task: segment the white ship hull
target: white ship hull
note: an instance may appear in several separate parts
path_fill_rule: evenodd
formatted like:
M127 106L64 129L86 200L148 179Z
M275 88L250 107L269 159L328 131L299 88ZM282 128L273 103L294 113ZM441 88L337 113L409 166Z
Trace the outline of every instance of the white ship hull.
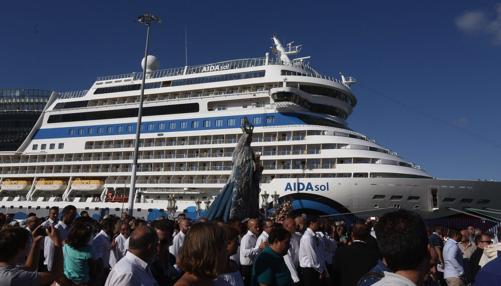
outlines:
M499 190L500 184L495 182L425 179L383 179L371 178L361 179L303 178L301 179L278 179L269 184L262 184L262 191L272 196L277 193L281 200L291 200L295 208L306 212L311 211L336 216L346 214L354 214L362 217L377 216L397 208L411 209L419 213L425 218L441 217L456 214L455 210L470 208L483 209L486 205L491 206L501 205L501 197L491 195ZM70 203L74 205L80 210L86 210L91 214L104 212L118 215L122 212L127 210L127 204L116 202L88 202L87 201L69 201L37 202L28 204L24 201L8 202L0 202L0 207L11 212L22 211L27 211L45 214L48 208L52 206L63 207ZM145 217L154 210L160 210L169 213L167 200L153 200L135 203L135 213ZM193 201L179 201L177 210L182 210L195 206ZM432 190L437 190L435 196ZM205 211L205 205L200 209Z

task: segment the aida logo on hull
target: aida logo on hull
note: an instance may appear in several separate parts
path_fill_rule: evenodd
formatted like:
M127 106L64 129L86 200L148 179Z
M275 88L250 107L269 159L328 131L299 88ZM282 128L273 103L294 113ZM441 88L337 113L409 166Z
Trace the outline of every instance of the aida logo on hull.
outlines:
M305 183L299 182L295 182L293 183L287 183L285 187L284 191L295 191L293 192L300 191L315 191L313 192L322 191L329 191L329 183L321 184L312 184L311 182Z
M229 64L217 64L219 65L214 65L204 66L201 71L202 72L208 72L217 71L228 70L230 68Z

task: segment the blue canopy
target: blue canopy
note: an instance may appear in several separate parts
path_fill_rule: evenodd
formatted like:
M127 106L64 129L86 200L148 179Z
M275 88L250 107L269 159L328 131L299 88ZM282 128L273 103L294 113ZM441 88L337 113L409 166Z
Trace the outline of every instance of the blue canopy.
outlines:
M197 208L194 206L190 206L186 208L186 210L185 208L183 212L187 214L190 213L196 213Z
M190 219L195 221L202 217L206 217L207 215L207 211L203 210L202 209L198 215L195 208L195 212L185 212L186 218Z
M14 215L13 219L18 220L23 220L27 218L27 214L23 212L16 212Z
M149 211L147 218L147 221L151 221L158 220L160 218L164 218L167 214L163 211L165 210L157 209L151 209L153 210Z
M91 215L92 219L93 219L97 221L100 221L101 217L102 216L98 213L94 213L93 215L92 213L92 217Z

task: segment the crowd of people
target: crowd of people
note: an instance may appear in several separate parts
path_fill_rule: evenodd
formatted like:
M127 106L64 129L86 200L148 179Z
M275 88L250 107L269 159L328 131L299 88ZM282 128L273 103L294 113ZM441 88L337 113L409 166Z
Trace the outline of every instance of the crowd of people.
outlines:
M232 286L277 285L332 286L405 285L501 285L501 256L497 258L497 251L501 249L500 232L495 237L472 227L460 230L450 229L446 232L440 227L434 227L430 233L420 216L411 211L399 210L385 214L378 219L351 225L312 215L281 216L280 221L252 218L247 220L209 221L204 217L192 222L181 214L175 219L162 218L150 222L124 214L120 217L110 215L96 221L84 211L79 214L74 206L69 205L61 210L52 207L45 218L41 218L32 213L21 223L0 213L0 285L140 285L172 285L176 286L199 285Z

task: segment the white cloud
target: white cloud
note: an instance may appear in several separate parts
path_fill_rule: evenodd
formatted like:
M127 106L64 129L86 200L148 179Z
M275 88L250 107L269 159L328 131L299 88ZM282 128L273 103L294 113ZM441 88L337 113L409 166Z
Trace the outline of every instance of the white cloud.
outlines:
M501 4L497 4L496 14L496 18L492 21L490 23L488 27L488 31L493 35L493 40L495 44L501 45Z
M458 17L456 18L455 23L459 30L466 33L471 34L484 34L492 37L493 44L497 45L501 45L501 3L496 5L495 13L490 13L483 11L466 11Z
M463 31L468 33L475 32L482 30L486 27L487 23L487 20L483 12L479 11L468 11L459 16L456 20L456 24L459 29Z

